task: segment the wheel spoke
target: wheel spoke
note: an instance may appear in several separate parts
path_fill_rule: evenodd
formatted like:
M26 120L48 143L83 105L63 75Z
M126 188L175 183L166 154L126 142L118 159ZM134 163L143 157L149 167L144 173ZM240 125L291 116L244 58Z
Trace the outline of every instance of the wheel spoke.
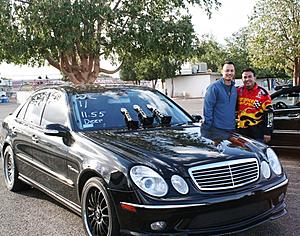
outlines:
M15 172L14 165L13 157L10 153L6 153L4 163L4 168L6 181L10 184L14 182L14 170Z
M100 204L102 197L103 199L102 194L100 191L97 197L97 204L100 205L102 204Z
M92 212L87 212L88 216L88 218L95 218L95 216L94 211L90 211Z
M95 234L96 235L100 235L98 234L99 228L98 224L95 220L95 224L93 226L93 231Z
M105 206L101 208L101 212L103 215L103 212L108 212L108 206L106 204ZM106 202L105 201L105 203L106 203Z
M97 190L94 190L93 195L93 202L96 207L97 204L98 194L99 194Z
M108 228L106 224L105 223L104 225L102 220L100 223L100 231L104 233L105 234L109 233L108 232Z

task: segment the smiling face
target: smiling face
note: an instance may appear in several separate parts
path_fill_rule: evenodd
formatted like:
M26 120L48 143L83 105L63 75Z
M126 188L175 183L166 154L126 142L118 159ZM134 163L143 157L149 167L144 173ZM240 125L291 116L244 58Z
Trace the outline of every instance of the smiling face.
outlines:
M256 79L255 74L254 76L253 72L249 71L244 71L242 74L242 80L247 89L252 89L254 87Z
M230 84L231 82L234 78L235 72L235 68L233 64L224 64L222 71L222 73L224 80L225 84Z

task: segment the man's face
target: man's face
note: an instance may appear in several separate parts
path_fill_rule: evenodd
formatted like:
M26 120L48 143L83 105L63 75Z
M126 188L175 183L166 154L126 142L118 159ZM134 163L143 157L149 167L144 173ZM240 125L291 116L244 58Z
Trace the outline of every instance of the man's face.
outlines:
M246 71L242 73L242 80L247 89L252 89L254 87L256 78L255 78L254 74L250 71Z
M223 77L225 81L230 81L234 79L235 71L234 65L230 64L226 64L223 66L222 73Z

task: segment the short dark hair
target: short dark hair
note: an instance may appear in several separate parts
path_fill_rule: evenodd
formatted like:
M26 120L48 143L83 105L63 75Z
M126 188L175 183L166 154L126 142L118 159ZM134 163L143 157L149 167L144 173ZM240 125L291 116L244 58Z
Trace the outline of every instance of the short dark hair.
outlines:
M229 64L235 66L235 64L231 61L225 61L222 66L223 68L225 64Z
M249 67L250 68L247 68L243 69L242 73L247 72L252 72L254 76L255 77L256 77L256 73L255 73L254 69L253 69Z

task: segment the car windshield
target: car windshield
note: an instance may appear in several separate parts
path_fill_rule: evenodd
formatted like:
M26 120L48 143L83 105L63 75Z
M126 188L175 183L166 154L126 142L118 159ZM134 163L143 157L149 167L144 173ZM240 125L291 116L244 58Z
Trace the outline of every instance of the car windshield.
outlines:
M79 93L71 95L71 99L73 107L73 113L78 129L84 131L91 131L107 129L129 128L129 123L132 122L138 126L134 128L145 127L155 127L167 125L172 125L183 124L191 122L191 118L187 115L166 97L158 92L138 89L113 89L100 92Z
M283 102L284 103L288 106L300 106L300 93L298 92L288 92L290 93L285 93L278 96L272 99L272 104L275 104L279 102Z

